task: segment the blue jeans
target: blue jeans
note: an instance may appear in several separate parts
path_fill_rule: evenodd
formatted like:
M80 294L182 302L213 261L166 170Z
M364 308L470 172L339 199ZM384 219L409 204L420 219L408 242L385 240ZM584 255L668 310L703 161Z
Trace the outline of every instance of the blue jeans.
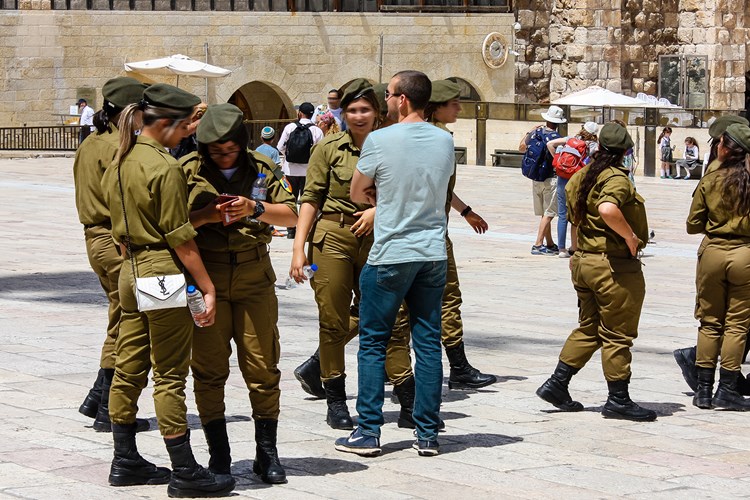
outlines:
M567 216L566 194L565 187L569 180L559 177L557 179L557 195L558 213L557 232L558 236L557 243L560 250L566 249L566 239L568 223Z
M356 408L359 415L358 426L363 435L380 437L380 428L384 422L382 408L384 399L385 357L387 344L401 303L405 300L409 311L413 347L415 352L415 376L416 394L413 413L418 439L432 441L437 439L442 388L441 307L447 269L447 261L436 261L381 265L365 265L360 276L361 303L360 308L358 366L358 395Z

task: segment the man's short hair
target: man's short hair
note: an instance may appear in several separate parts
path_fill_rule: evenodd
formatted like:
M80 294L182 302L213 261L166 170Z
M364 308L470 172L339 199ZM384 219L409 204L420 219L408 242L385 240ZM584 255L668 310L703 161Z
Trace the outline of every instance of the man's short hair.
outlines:
M342 93L339 89L335 89L335 88L328 91L328 94L332 93L336 93L337 97L337 98L341 99L342 95Z
M432 85L430 80L424 73L414 70L407 70L396 73L393 77L398 79L394 86L394 94L403 94L408 98L414 110L424 110L428 104L432 90Z

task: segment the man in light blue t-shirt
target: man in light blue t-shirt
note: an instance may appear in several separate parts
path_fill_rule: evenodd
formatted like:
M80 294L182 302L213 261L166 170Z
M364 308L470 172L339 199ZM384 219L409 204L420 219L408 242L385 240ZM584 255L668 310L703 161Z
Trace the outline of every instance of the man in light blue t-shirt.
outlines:
M350 436L336 440L336 449L365 456L380 454L380 428L383 424L384 370L386 347L401 303L405 300L409 310L416 361L415 367L416 393L413 413L417 438L414 447L421 456L437 455L439 449L437 439L442 386L441 305L447 270L445 238L447 222L445 208L449 179L454 169L454 144L450 134L424 121L424 111L431 94L431 81L420 71L402 71L393 76L385 92L388 116L398 124L371 133L366 139L350 189L351 201L377 204L374 229L374 242L360 277L361 290L358 365L359 389L357 401L358 426Z

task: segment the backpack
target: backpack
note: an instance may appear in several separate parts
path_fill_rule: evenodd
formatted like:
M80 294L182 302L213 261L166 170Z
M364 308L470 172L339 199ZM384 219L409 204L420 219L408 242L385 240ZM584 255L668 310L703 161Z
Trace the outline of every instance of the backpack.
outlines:
M521 169L524 176L535 181L543 181L550 177L553 171L552 167L551 156L546 146L549 141L560 137L558 131L544 132L544 127L538 127L531 135L527 143L527 149L523 156Z
M584 166L588 153L588 146L586 142L573 136L565 144L561 151L554 155L552 164L558 177L565 179L569 179L579 170Z
M302 124L296 121L296 127L289 135L286 145L286 159L288 162L304 164L309 163L310 151L313 145L313 137L310 129L313 125L312 123Z

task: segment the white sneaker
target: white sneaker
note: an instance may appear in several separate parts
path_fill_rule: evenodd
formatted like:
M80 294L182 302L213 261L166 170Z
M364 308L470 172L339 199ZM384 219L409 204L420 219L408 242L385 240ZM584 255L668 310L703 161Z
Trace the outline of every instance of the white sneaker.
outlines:
M558 257L561 258L570 258L570 255L567 250L560 250L558 254Z

